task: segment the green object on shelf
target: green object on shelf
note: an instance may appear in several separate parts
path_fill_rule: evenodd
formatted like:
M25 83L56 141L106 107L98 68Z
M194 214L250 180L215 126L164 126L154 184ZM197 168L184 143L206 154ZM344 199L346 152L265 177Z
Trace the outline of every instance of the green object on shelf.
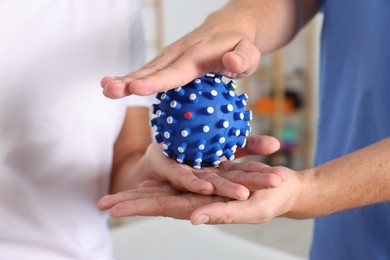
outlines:
M298 132L297 134L297 129L291 126L285 126L283 129L282 136L282 140L285 142L295 142L297 140Z

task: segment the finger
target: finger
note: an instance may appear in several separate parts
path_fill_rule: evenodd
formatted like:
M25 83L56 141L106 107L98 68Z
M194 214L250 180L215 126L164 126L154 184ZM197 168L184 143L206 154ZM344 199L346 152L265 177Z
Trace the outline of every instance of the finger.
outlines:
M135 216L168 216L180 219L184 219L190 215L191 211L185 201L180 197L173 197L164 197L158 198L154 197L150 198L142 198L134 200L128 201L123 202L116 205L110 209L110 216L114 218L118 217ZM176 207L171 206L176 204Z
M142 182L138 185L139 188L146 187L153 187L160 186L162 182L161 181L153 180L146 180Z
M129 91L134 94L139 95L149 95L178 87L183 86L190 82L190 81L207 73L210 69L201 66L199 60L202 60L203 57L199 57L199 52L196 57L193 50L189 51L173 63L158 71L154 73L129 83Z
M102 78L100 82L101 87L104 89L104 87L107 83L116 79L115 77L111 76L106 76Z
M230 171L237 170L247 172L259 172L263 170L263 168L270 168L270 166L261 162L255 161L250 161L238 163L233 161L225 161L220 164L220 171Z
M103 77L100 83L103 89L103 94L108 97L114 99L124 97L132 94L129 88L129 84L135 80L139 79L154 73L158 71L167 66L180 56L180 52L179 54L173 46L169 49L174 51L165 52L164 51L142 67L142 68L134 72L129 73L124 76L117 76L113 77L109 76Z
M281 166L276 166L278 167L272 167L268 168L266 167L262 169L262 172L266 172L275 174L281 177L284 182L288 177L288 173L287 170L289 171L291 171L286 168Z
M209 181L205 179L199 178L199 176L194 174L195 170L191 167L187 165L177 163L176 161L172 160L172 164L165 169L159 169L159 176L165 178L163 179L169 180L172 185L176 188L181 190L185 190L193 192L200 194L206 195L215 194L215 188L214 184Z
M198 177L195 173L195 169L187 165L178 163L174 160L163 155L162 146L158 144L151 144L146 152L151 154L150 158L157 158L153 162L149 163L151 171L154 173L155 178L164 181L169 181L172 185L181 190L185 190L190 191L201 194L209 195L214 193L214 186L209 182Z
M159 54L154 58L148 62L140 69L134 72L129 73L126 75L122 77L125 81L130 82L136 79L138 79L146 76L160 70L168 65L178 58L181 55L178 53L173 53L169 54L163 49L160 54Z
M149 187L145 187L127 191L121 192L115 194L107 195L99 200L97 205L99 209L104 210L113 207L114 205L124 201L146 197L150 197L154 195L158 196L167 195L174 195L179 193L175 190L169 185L165 184L161 184L160 186Z
M114 77L106 76L101 81L101 85L103 89L103 95L104 95L109 98L114 99L120 98L131 94L128 89L127 85L128 85L126 82L121 79L118 79Z
M271 220L273 216L270 211L266 209L262 210L261 208L255 208L256 206L249 200L244 201L236 201L220 202L210 203L206 205L200 207L194 210L190 217L191 223L195 225L204 224L261 224Z
M210 196L204 196L191 193L187 195L171 196L165 196L145 198L123 202L115 205L110 211L110 215L113 217L136 216L134 215L143 216L163 216L181 219L188 219L194 210L199 207L215 201L223 201L224 199L220 197Z
M236 156L237 158L249 155L266 155L271 154L275 152L280 149L280 143L276 138L269 136L262 136L257 135L253 136L248 136L245 148L239 149L237 149Z
M251 219L250 216L254 213L250 212L255 210L253 209L249 210L249 206L247 201L230 201L228 202L218 202L206 205L202 207L195 209L190 218L191 223L195 225L204 224L238 224L243 223L250 224Z
M272 167L266 164L260 162L254 161L249 161L247 162L238 163L232 162L225 162L221 163L221 172L238 171L244 172L243 175L246 176L244 175L251 172L253 173L257 173L264 176L269 175L270 178L274 178L276 177L282 181L286 180L288 175L284 167ZM280 184L276 186L271 185L270 187L278 187Z
M281 177L275 174L271 173L248 172L237 170L232 171L221 171L220 176L234 183L240 184L246 187L248 190L253 191L266 188L272 188L279 187L283 181Z
M128 73L127 75L120 77L115 77L116 79L120 79L125 82L129 83L135 80L143 78L160 70L163 69L176 61L183 54L173 45L168 48L166 48L157 56L147 63L140 69L136 71Z
M252 191L264 188L272 188L279 187L282 182L286 180L288 175L286 171L283 170L283 168L271 167L268 165L260 162L254 161L250 161L246 162L238 163L228 161L221 163L220 168L221 170L220 175L234 182L239 183L243 185Z
M224 71L224 75L233 78L240 78L248 76L252 74L257 68L261 57L260 52L251 42L245 39L241 39L234 49L234 50L223 55L222 60L225 68Z
M213 184L215 190L215 194L223 197L227 197L233 199L241 200L245 200L249 197L250 193L250 191L244 186L238 183L233 182L226 178L222 177L219 173L206 171L199 171L197 174L199 177Z

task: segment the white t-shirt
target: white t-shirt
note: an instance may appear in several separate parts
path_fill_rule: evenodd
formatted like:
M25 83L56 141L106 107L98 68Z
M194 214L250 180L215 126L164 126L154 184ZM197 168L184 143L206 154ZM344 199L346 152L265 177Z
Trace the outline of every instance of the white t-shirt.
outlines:
M0 211L0 259L20 260L31 259L47 260L66 259L111 259L111 249L106 222L107 216L96 208L96 203L108 190L113 144L121 127L127 105L149 105L150 98L131 97L120 100L109 100L102 95L99 80L104 75L122 75L142 65L144 58L142 26L138 1L126 0L8 0L0 2Z

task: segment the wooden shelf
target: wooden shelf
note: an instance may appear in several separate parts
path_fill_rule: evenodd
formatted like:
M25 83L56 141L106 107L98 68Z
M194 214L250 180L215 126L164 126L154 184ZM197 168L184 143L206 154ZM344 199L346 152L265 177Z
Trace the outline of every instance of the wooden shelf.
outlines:
M306 168L312 166L313 148L312 150L314 132L313 125L313 105L312 101L313 97L314 32L314 31L314 25L310 25L298 36L305 45L305 50L304 65L299 68L301 87L300 95L302 95L303 105L291 111L285 109L286 91L286 87L288 83L295 80L298 74L285 71L285 58L288 51L288 47L277 51L271 54L270 64L267 64L266 69L262 70L262 66L250 77L243 80L241 85L243 92L250 93L249 88L252 83L256 82L257 88L261 88L262 84L266 83L271 86L272 93L270 93L264 98L270 98L274 101L272 111L268 112L262 112L256 109L255 103L249 103L248 108L252 110L254 116L252 124L253 128L252 134L264 134L274 136L280 140L283 148L283 141L287 144L291 141L295 141L293 150L280 151L274 155L268 156L261 156L260 160L270 163L280 163L284 155L286 161L289 165L284 166L295 168L297 170ZM296 133L296 140L285 140L286 127L290 126L295 127ZM265 131L260 127L256 129L257 124L267 125L269 129ZM249 96L250 101L260 96Z

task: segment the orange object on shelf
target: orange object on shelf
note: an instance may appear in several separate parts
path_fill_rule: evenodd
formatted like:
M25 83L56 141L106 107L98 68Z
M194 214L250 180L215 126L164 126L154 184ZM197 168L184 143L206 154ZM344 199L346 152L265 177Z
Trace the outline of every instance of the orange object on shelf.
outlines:
M254 110L260 113L274 113L276 110L276 101L274 98L270 97L261 97L263 98L258 98L254 103L253 111ZM292 99L286 98L283 102L283 111L286 112L292 112L294 109L294 104Z

